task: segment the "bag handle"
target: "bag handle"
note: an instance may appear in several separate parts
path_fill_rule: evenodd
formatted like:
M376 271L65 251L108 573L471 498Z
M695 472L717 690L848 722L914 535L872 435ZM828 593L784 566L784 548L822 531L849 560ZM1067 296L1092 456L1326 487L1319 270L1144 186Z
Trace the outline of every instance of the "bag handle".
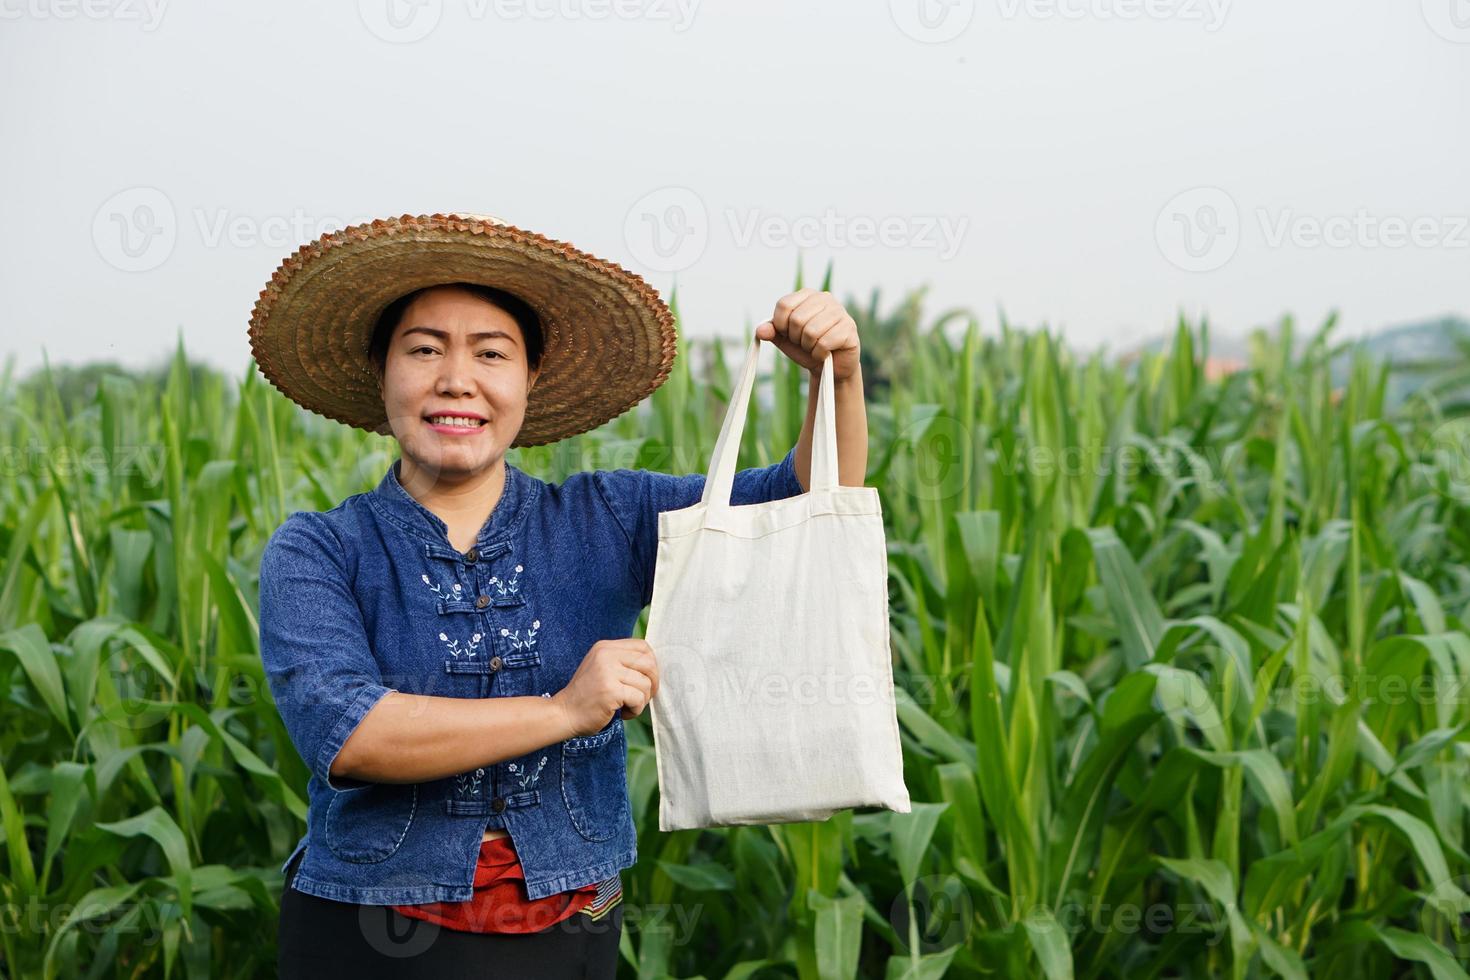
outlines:
M701 499L706 508L705 527L710 525L712 515L729 508L738 453L750 398L753 389L761 343L759 336L753 337L738 383L732 395L719 437L714 448ZM811 463L810 490L835 489L838 485L838 462L832 356L823 357L819 385Z

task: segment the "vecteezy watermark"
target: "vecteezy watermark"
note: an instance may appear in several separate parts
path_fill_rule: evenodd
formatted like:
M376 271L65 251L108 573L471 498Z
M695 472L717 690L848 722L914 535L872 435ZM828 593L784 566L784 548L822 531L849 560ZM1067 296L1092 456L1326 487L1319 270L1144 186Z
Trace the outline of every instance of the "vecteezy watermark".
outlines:
M686 187L663 187L644 195L630 206L624 218L624 240L635 258L651 270L664 273L675 272L689 268L702 256L710 237L710 224L707 210L701 197Z
M1031 903L1019 909L1019 914L995 931L1008 932L1028 921L1046 925L1054 923L1073 939L1089 932L1097 934L1114 933L1160 937L1179 933L1200 935L1205 945L1215 945L1225 934L1224 922L1211 902L1108 903L1094 898L1086 902L1064 900L1058 905ZM919 953L932 954L965 941L974 927L974 898L962 880L955 875L930 875L914 880L912 910ZM910 907L907 894L899 892L891 903L889 917L901 952L910 950Z
M1470 0L1421 0L1421 9L1425 21L1436 34L1445 39L1455 43L1470 44Z
M956 254L969 224L968 216L928 215L843 215L829 207L820 214L792 216L767 213L758 208L726 209L724 213L737 248L749 248L753 242L768 248L800 247L865 248L880 246L887 248L932 250L942 260L949 260Z
M912 935L913 946L923 954L932 954L967 941L974 922L974 905L971 893L958 876L949 874L923 876L915 880L909 892L898 892L890 906L889 919L897 939L897 949L901 952L909 952Z
M606 20L663 22L671 24L675 33L681 33L691 27L700 0L464 0L463 11L473 22L491 18L503 22L524 20L541 21L601 21ZM443 17L443 0L359 0L359 18L373 35L390 43L411 43L424 39L437 28Z
M1228 487L1226 478L1246 461L1244 451L1235 446L1218 446L1195 447L1177 442L1137 440L1114 445L1099 443L1079 444L1056 449L1045 446L1017 447L1009 453L987 448L985 459L1006 477L1024 473L1047 483L1058 476L1070 478L1087 475L1099 478L1116 475L1132 483L1146 476L1162 478L1177 485L1190 483L1202 493L1222 494Z
M909 462L910 469L898 476L893 485L924 501L949 500L962 493L972 484L974 455L967 457L965 449L975 443L975 432L952 416L942 413L922 415L908 422L897 434L894 445L895 455Z
M1470 503L1470 418L1461 417L1442 422L1431 432L1427 441L1426 452L1436 465L1430 471L1438 476L1434 488L1447 497L1462 503Z
M98 677L97 705L98 717L121 728L143 730L165 721L171 713L177 686L167 672L159 670L156 659L148 656L136 646L123 644L119 642L108 656Z
M1166 20L1201 23L1206 31L1213 33L1224 25L1232 0L995 0L1002 18L1012 20L1022 17L1041 20L1057 19L1074 21L1089 20L1107 21Z
M141 474L144 484L155 486L162 480L166 459L166 447L162 443L115 445L109 449L102 446L94 446L79 450L69 446L33 442L29 444L0 447L0 476L11 477L26 475L39 477L54 470L62 478L90 477L100 479Z
M975 11L975 0L889 0L890 15L896 25L904 34L922 43L940 43L951 40L963 33L973 19Z
M412 43L427 37L439 24L443 11L443 0L359 0L358 9L359 17L365 27L375 36L390 43Z
M168 0L0 0L0 20L14 21L23 19L69 21L80 18L99 21L138 22L144 32L151 32L157 29L164 15Z
M172 203L162 191L151 187L134 187L119 192L102 203L94 214L92 233L94 245L105 262L122 271L133 272L146 271L159 267L172 254L177 238L177 221Z
M1264 248L1398 249L1408 247L1423 249L1470 249L1470 214L1418 215L1379 214L1362 207L1348 213L1322 215L1302 213L1293 208L1256 208L1251 212ZM1155 223L1156 243L1166 260L1185 271L1204 272L1220 269L1234 257L1241 245L1246 227L1234 198L1219 187L1197 187L1176 195L1160 210Z
M380 956L390 959L405 959L422 955L439 940L441 926L433 921L406 917L389 906L375 905L361 905L358 911L358 925L362 939ZM378 887L388 889L401 888L406 892L424 892L434 885L427 877L406 869L387 876L376 883Z
M987 472L1009 478L1020 476L1047 482L1060 478L1090 477L1097 480L1114 475L1131 483L1144 478L1164 479L1177 488L1192 486L1201 494L1218 494L1227 491L1231 475L1240 471L1247 459L1241 447L1193 446L1174 440L1133 439L1115 444L1095 440L1058 448L1042 445L1017 445L1008 451L983 442L984 429L969 426L947 413L916 412L896 431L893 446L896 465L890 474L889 489L924 501L947 500L960 495Z
M64 926L97 937L127 937L132 945L149 946L162 942L165 929L173 915L167 901L149 899L112 903L103 898L84 897L80 902L48 902L33 893L26 898L24 905L11 902L0 904L0 936L55 936Z
M225 208L196 207L187 212L183 222L169 197L156 187L138 186L120 191L101 203L94 215L92 230L94 247L106 263L123 272L142 272L159 268L173 254L182 226L193 231L199 243L207 248L250 248L262 245L278 252L348 226L373 220L364 214L352 217L313 215L298 207L287 213L258 215L237 213Z
M736 670L728 663L721 667L712 682L719 685L719 704L756 704L763 707L864 706L879 704L893 705L894 690L884 679L872 674L838 672L829 668L820 674L812 673L783 674L752 669Z
M497 20L608 20L664 22L670 24L675 33L682 33L692 25L700 0L465 0L472 19L483 19L488 8Z
M1265 703L1270 709L1294 714L1308 707L1336 708L1348 703L1389 708L1412 706L1423 709L1456 708L1470 703L1470 679L1435 672L1414 674L1361 672L1348 677L1340 673L1317 674L1311 673L1296 674L1273 686L1265 696ZM1228 685L1218 673L1205 674L1189 671L1193 679L1185 678L1183 669L1150 665L1150 669L1160 677L1168 676L1170 701L1163 713L1179 722L1194 714L1194 722L1233 695L1237 685Z
M288 248L351 225L372 221L369 216L361 215L346 219L336 216L313 216L298 207L288 214L251 215L234 213L226 209L195 208L190 212L201 243L208 248L226 247L249 248L263 245L274 250Z
M696 927L704 908L704 902L647 903L632 902L625 898L619 903L623 910L623 924L633 931L643 933L660 933L666 935L671 946L682 947L691 943L698 934Z
M807 708L818 705L863 706L894 703L894 690L884 678L862 673L841 673L830 669L820 674L809 672L778 672L769 668L736 668L744 652L709 648L696 649L682 644L662 643L654 650L660 661L660 690L654 705L666 728L673 731L697 730L714 693L718 705Z
M723 230L735 248L885 248L933 251L940 260L950 260L957 254L971 223L967 215L918 214L904 215L843 214L830 206L819 213L788 215L751 207L730 207L721 212ZM716 227L701 196L687 187L663 187L642 196L630 206L624 217L624 241L637 262L657 272L678 272L693 266L705 252Z
M1263 208L1256 211L1266 245L1276 249L1288 243L1299 248L1382 248L1395 249L1404 247L1470 249L1470 215L1421 215L1411 218L1395 215L1376 215L1361 207L1352 213L1324 216L1298 214L1292 208L1273 213Z
M1423 892L1423 903L1420 910L1420 924L1419 933L1447 950L1456 961L1462 963L1470 961L1470 876L1461 876L1438 882Z
M1002 20L1123 21L1153 20L1200 23L1208 33L1218 31L1227 19L1232 0L994 0L995 11ZM889 0L890 16L905 35L923 43L940 43L951 40L963 33L973 20L976 8L975 0Z
M1160 210L1155 223L1155 236L1158 247L1167 260L1182 269L1195 272L1211 271L1220 268L1232 258L1240 244L1241 232L1238 208L1230 195L1218 187L1198 187L1177 194Z
M1212 903L1187 902L1167 903L1158 902L1142 905L1131 903L1110 903L1093 900L1087 903L1065 901L1055 907L1043 904L1029 905L1021 916L1043 924L1054 920L1069 936L1076 937L1085 932L1133 935L1164 936L1181 933L1201 936L1205 946L1213 946L1224 938L1228 931Z

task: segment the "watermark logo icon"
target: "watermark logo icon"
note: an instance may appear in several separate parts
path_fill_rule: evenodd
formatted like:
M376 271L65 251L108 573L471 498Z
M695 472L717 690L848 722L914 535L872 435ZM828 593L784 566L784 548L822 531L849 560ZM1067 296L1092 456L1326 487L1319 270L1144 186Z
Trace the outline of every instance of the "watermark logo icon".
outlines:
M1211 271L1221 268L1233 257L1239 246L1241 235L1241 227L1238 208L1229 194L1217 187L1199 187L1182 192L1170 200L1159 213L1155 227L1156 242L1162 254L1169 262L1186 271L1199 272Z
M436 28L442 16L443 0L359 0L358 7L360 19L370 32L380 39L395 44L412 43L423 39Z
M1434 464L1436 490L1451 498L1462 503L1470 503L1470 418L1461 417L1441 422L1429 435L1426 450Z
M1437 943L1461 963L1470 962L1470 876L1460 876L1453 879L1438 882L1423 893L1423 904L1420 910L1420 934Z
M701 257L708 243L710 227L707 209L702 199L693 191L684 187L663 187L643 196L629 208L624 220L624 239L629 250L638 262L654 271L664 273L677 272L689 268Z
M163 191L150 187L134 187L122 191L107 199L95 212L92 231L94 244L99 254L109 265L126 272L148 271L158 267L170 257L177 240L177 221L173 205Z
M967 941L974 919L974 899L961 879L953 874L923 876L915 880L911 891L912 901L901 891L890 905L889 920L894 929L900 951L909 953L911 941L922 955L936 954Z
M681 644L661 644L657 650L660 665L659 692L650 703L652 710L657 712L662 726L665 730L675 732L692 732L696 730L696 721L703 715L708 702L710 685L709 666L702 657L702 652Z
M975 0L889 0L890 14L895 23L904 34L922 43L942 43L953 39L965 31L974 17L975 9Z
M973 441L973 435L958 419L943 413L933 415L922 413L905 425L896 438L894 448L906 456L913 468L899 480L899 485L917 499L926 501L951 500L965 491L970 485L973 461L966 459L965 450Z
M99 675L99 686L106 685L99 693L99 716L120 728L142 730L164 722L168 719L175 691L174 686L168 676L157 669L158 661L133 646L120 644L107 658Z
M358 923L361 935L369 947L380 956L390 959L406 959L421 956L437 942L442 928L434 921L405 917L390 906L378 905L360 905L358 912ZM400 872L376 882L381 889L401 886L407 889L420 889L432 883L425 876L411 872Z
M1421 0L1422 13L1429 27L1439 36L1454 43L1470 43L1470 0Z

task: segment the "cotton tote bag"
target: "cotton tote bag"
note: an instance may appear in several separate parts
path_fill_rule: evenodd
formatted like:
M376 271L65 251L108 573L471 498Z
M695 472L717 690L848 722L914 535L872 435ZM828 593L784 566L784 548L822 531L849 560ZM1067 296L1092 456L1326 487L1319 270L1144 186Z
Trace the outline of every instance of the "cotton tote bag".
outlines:
M831 357L821 368L809 492L782 500L735 506L730 503L737 456L762 342L754 337L715 447L699 504L659 514L655 577L645 638L658 658L661 690L650 704L660 793L659 830L823 820L838 810L868 805L909 813L894 697L889 635L886 548L878 490L839 485Z

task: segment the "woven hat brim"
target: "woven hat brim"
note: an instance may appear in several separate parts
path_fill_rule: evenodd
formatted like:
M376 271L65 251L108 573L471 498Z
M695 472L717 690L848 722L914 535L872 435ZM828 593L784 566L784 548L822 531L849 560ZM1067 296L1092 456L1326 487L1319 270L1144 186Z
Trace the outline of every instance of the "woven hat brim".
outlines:
M437 214L375 220L329 233L299 248L279 265L254 306L249 329L252 353L265 377L295 403L334 420L383 435L389 432L380 390L367 351L373 328L385 308L399 297L425 286L467 281L503 289L524 299L540 315L544 344L540 373L529 395L524 421L513 446L543 445L596 428L624 413L658 388L669 376L676 349L675 318L654 289L638 275L562 242L483 216Z

